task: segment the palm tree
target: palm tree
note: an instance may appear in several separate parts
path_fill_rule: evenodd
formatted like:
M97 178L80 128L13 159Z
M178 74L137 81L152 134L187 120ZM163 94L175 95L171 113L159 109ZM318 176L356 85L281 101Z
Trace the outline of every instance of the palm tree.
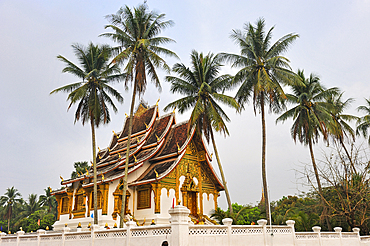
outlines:
M18 202L20 202L20 199L17 197L21 197L21 195L18 191L18 190L13 187L15 186L12 187L7 189L6 193L2 196L0 198L0 206L5 206L4 220L5 219L9 220L8 221L8 232L10 228L10 221L13 214L13 209L14 205Z
M170 68L165 61L160 55L164 55L168 56L177 57L175 53L159 45L175 42L171 39L166 37L159 37L158 34L163 30L173 25L172 20L165 21L165 14L159 14L153 11L149 11L147 5L143 4L131 10L127 5L123 8L120 8L117 13L105 16L111 24L104 27L111 28L113 33L105 33L101 35L112 39L119 46L112 48L118 55L114 58L113 62L120 63L127 61L124 70L127 75L125 82L125 87L128 88L128 83L134 81L132 98L130 110L127 147L126 153L125 172L122 201L120 227L123 227L124 212L126 201L127 180L130 144L132 128L133 113L134 109L136 95L140 96L145 93L147 82L147 75L159 90L161 90L160 82L156 70L157 68L161 68L167 72L170 72Z
M181 114L187 110L192 108L188 131L194 126L201 136L202 132L207 141L211 138L227 199L228 204L231 214L233 213L231 201L219 156L214 138L213 129L224 134L225 136L229 134L225 121L229 122L230 120L217 102L220 102L232 108L239 109L238 103L231 97L223 94L224 90L230 88L232 79L231 75L224 75L218 76L221 66L216 57L211 52L205 56L193 50L191 54L191 59L192 67L188 68L183 64L178 63L174 65L173 70L180 77L167 76L165 80L171 83L171 93L179 93L186 96L167 105L164 110L177 108Z
M368 138L368 144L370 145L370 136L368 137L368 130L370 126L370 99L366 99L365 97L366 103L366 105L362 105L357 108L357 111L362 112L364 112L366 115L362 117L358 120L356 131L356 134L359 135L361 134L366 138Z
M333 137L334 141L338 141L344 149L347 156L350 162L353 172L357 172L351 157L344 143L344 137L352 138L353 141L355 141L355 132L353 128L347 123L354 120L358 120L358 117L352 115L344 114L343 115L343 111L350 106L350 104L355 100L352 98L342 101L343 92L339 94L330 95L326 98L326 102L332 105L333 108L330 113L333 120L331 125L328 125L328 129L331 136Z
M277 118L276 122L283 122L289 118L294 120L291 130L291 135L295 142L297 140L304 144L309 146L309 150L319 193L323 200L323 193L318 171L315 159L312 145L317 142L321 133L325 141L328 139L328 125L333 124L333 119L331 113L333 110L332 104L325 101L325 98L337 94L339 90L336 88L325 89L321 83L319 78L311 73L309 78L305 78L303 70L298 70L297 74L300 81L300 83L291 84L291 88L294 94L286 94L288 102L294 104L295 106L287 111ZM330 227L329 222L327 227Z
M87 171L85 170L89 168L89 166L87 161L82 161L84 162L75 162L74 165L75 170L71 173L71 178L75 178L79 176L79 175L84 173Z
M40 203L40 206L44 206L48 207L48 212L50 213L54 211L52 210L56 211L57 204L55 196L50 194L52 190L50 187L46 187L48 188L44 189L45 193L45 195L40 195L39 199Z
M258 109L261 114L262 128L262 169L263 191L265 195L265 206L267 219L269 220L269 210L268 191L266 173L266 137L265 114L265 106L268 106L270 110L276 113L280 111L281 107L281 100L286 98L281 85L290 84L294 74L291 70L289 64L289 60L282 55L299 36L298 34L287 34L271 45L273 27L265 34L265 22L263 18L259 18L255 27L250 23L245 25L245 31L233 30L231 37L241 49L241 55L223 53L222 58L232 64L232 67L241 68L234 77L234 84L241 84L235 97L242 107L252 99L255 113Z
M95 127L99 127L101 123L105 124L110 122L110 114L108 108L110 105L116 113L117 109L109 95L113 96L118 102L122 103L123 99L119 92L110 86L109 83L123 79L125 75L120 73L118 64L111 65L108 60L112 57L112 53L110 47L106 45L101 46L90 43L87 47L77 44L71 45L81 65L81 68L64 57L60 55L56 57L67 65L62 71L63 72L72 74L81 79L81 81L53 90L50 94L61 92L65 92L69 93L67 98L70 102L68 109L74 104L78 104L75 116L75 122L81 119L83 126L86 122L90 121L92 136L93 162L94 182L94 224L98 224L97 203L97 185L96 181L97 177L96 168L96 154Z

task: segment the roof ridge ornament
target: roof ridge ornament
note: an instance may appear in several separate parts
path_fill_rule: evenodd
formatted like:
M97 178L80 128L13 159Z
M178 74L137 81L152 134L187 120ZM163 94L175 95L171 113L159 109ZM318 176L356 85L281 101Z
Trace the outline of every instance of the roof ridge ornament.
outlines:
M128 113L125 113L126 118L130 117L126 114Z
M137 161L137 159L135 155L133 153L133 156L135 160L136 163Z
M113 133L116 137L118 140L119 136L114 132L116 131L112 130Z
M145 121L144 123L146 127L147 130L149 127L146 123Z
M159 97L156 103L156 106L158 106L160 99Z
M178 150L179 152L180 150L180 148L177 141L176 143Z
M157 134L154 135L156 136L158 143L160 140L160 139L157 135Z

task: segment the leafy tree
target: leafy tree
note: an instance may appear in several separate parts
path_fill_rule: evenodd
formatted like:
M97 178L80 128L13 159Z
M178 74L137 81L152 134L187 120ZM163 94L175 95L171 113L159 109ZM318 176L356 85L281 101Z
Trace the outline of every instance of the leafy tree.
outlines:
M285 196L276 202L272 212L273 216L273 224L285 224L287 220L295 220L295 231L310 231L313 226L318 225L320 221L319 214L321 211L318 205L320 202L320 198L314 195L314 193L309 193L304 196L300 197L296 196L291 196L285 197Z
M244 32L240 30L233 30L231 37L240 48L240 55L232 54L222 54L223 59L231 63L232 67L241 68L236 74L233 82L240 85L236 95L237 101L243 106L252 100L254 108L254 113L258 110L261 114L262 128L262 172L263 188L264 194L268 194L266 171L266 141L265 108L266 106L272 111L276 113L280 111L282 106L281 101L286 97L281 85L292 84L291 80L294 75L290 68L288 59L282 55L299 36L293 33L287 34L271 45L273 26L266 34L265 29L265 19L259 18L255 26L250 23L245 25ZM267 195L265 195L265 206L267 219L269 217L269 203Z
M80 175L86 172L87 169L89 169L89 166L87 161L82 161L84 162L75 162L74 165L75 170L71 173L71 178L76 178Z
M127 180L130 144L132 128L133 113L136 97L144 94L147 83L147 75L159 90L161 90L160 82L156 70L157 68L161 68L169 73L170 69L165 60L159 55L163 55L177 57L175 53L159 45L175 42L172 39L158 36L162 30L173 25L173 21L165 21L165 14L159 14L153 11L149 11L147 5L143 4L136 8L130 9L127 5L123 8L119 9L116 14L105 16L111 24L104 27L109 28L114 32L109 33L105 33L101 35L110 38L119 45L113 49L118 54L112 62L121 63L127 61L124 70L127 75L125 81L126 89L129 82L134 81L132 98L130 110L127 147L125 169L124 183L122 201L120 227L123 227L123 222L126 200Z
M221 66L216 57L211 53L204 55L193 50L191 54L191 59L192 67L188 68L183 64L178 63L174 65L173 70L179 77L167 76L165 80L171 83L171 93L181 93L184 97L173 102L167 105L164 110L177 108L182 115L187 109L192 109L188 131L194 126L199 134L203 133L208 143L211 138L216 157L226 195L229 208L232 214L233 210L229 193L227 188L226 181L214 138L213 129L218 132L224 133L225 136L229 134L225 121L230 122L229 118L218 103L222 103L237 110L239 107L238 103L231 97L222 93L231 86L232 77L229 75L224 75L218 76Z
M277 118L276 122L283 122L289 118L294 120L291 130L291 135L295 142L297 140L309 147L310 154L319 194L322 196L323 193L318 170L315 159L312 145L317 142L321 133L325 141L328 139L328 134L327 125L332 124L333 120L330 113L333 108L331 104L326 102L325 99L329 96L337 94L339 89L335 88L327 89L320 83L320 78L312 74L311 74L309 78L305 78L303 70L298 70L298 77L300 83L291 84L293 94L287 94L287 101L294 105L294 107L288 110ZM329 221L327 226L330 228Z
M229 210L225 211L218 207L216 210L212 210L211 217L217 221L219 222L217 223L223 224L222 221L225 218L230 218L233 220L233 224L236 225L249 225L254 224L261 218L262 214L258 206L246 205L239 205L238 203L234 203L232 204L234 212L232 215Z
M369 172L369 163L368 152L366 148L358 147L354 146L353 163L356 163L354 172L346 167L350 165L350 161L346 158L342 157L346 155L342 149L337 146L332 148L331 152L324 155L324 159L320 163L327 167L321 174L323 181L327 184L323 191L323 198L329 209L332 224L336 226L341 226L346 231L351 231L351 228L358 227L360 230L361 234L368 235L370 231L370 208L369 204L370 196L370 190L369 185L370 181Z
M357 111L366 113L365 114L365 116L361 117L358 121L357 127L356 130L356 134L358 135L362 134L365 138L368 138L368 143L370 146L370 135L368 135L368 130L370 126L370 99L366 99L365 97L366 103L366 105L362 105L357 108Z
M80 67L59 54L57 58L67 65L61 72L69 73L81 79L81 81L53 90L50 94L61 92L65 92L69 93L67 98L70 102L68 109L74 104L78 104L75 116L75 122L81 119L83 126L86 122L90 122L92 134L93 164L94 180L94 224L98 224L97 203L97 191L96 154L95 127L99 127L99 125L109 123L110 119L109 106L113 108L114 112L117 112L117 109L109 95L113 96L118 102L122 103L123 99L119 92L110 86L109 83L119 81L126 76L120 72L118 64L109 63L109 60L112 56L112 52L109 46L105 45L100 46L90 43L87 47L77 44L73 44L72 47L80 63Z
M12 187L7 189L6 193L2 196L0 198L0 206L4 206L4 216L3 214L4 219L7 219L8 223L8 230L9 232L11 218L13 214L13 207L21 200L17 197L21 197L21 195L18 191L18 190L13 187L15 186Z

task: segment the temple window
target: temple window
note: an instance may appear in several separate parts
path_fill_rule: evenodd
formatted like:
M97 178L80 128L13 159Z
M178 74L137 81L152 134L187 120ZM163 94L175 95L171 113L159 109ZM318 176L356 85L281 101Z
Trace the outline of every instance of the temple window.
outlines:
M83 194L79 194L81 195L76 195L75 198L75 205L74 210L80 210L84 209L84 198Z
M151 199L150 193L151 195L151 189L149 188L144 188L142 189L138 189L137 195L138 197L137 209L143 209L150 208L151 206Z
M69 201L68 197L65 197L61 199L61 214L68 214L69 212Z

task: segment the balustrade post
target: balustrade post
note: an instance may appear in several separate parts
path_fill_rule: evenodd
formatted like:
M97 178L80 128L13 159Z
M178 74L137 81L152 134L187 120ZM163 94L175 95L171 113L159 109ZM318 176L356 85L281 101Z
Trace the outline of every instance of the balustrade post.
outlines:
M17 246L19 245L20 240L20 236L25 234L25 232L23 231L19 231L15 234L17 234Z
M70 232L70 228L68 227L63 227L62 230L62 246L66 245L65 244L65 234L69 232Z
M263 227L262 229L263 233L264 243L265 246L267 245L267 232L266 228L267 220L263 219L261 219L257 221L257 224Z
M354 227L356 228L352 228L352 231L356 233L357 233L359 242L359 246L361 244L361 240L359 232L360 232L360 228Z
M344 245L342 243L342 228L340 227L336 227L335 226L334 231L339 234L340 241L340 245Z
M296 242L295 229L294 224L295 226L295 221L293 220L287 220L286 223L289 227L291 227L293 239L293 245L297 245Z
M38 229L37 232L37 245L40 246L41 239L40 235L47 233L46 232L46 231L42 229Z
M231 229L232 221L234 221L230 218L226 218L222 220L222 223L228 227L227 230L228 242L228 246L232 245L231 244L231 233L232 235Z
M132 227L136 227L137 226L135 222L133 221L128 221L127 223L126 221L127 230L126 245L126 246L130 246L131 233L131 229Z
M2 238L6 236L6 233L2 232L0 232L0 246L2 243Z
M178 205L173 208L170 208L169 211L168 211L171 217L170 220L172 233L171 231L171 240L170 245L173 246L188 246L189 242L189 224L190 218L188 217L190 213L190 211L187 207L179 205Z
M94 224L90 226L91 232L91 246L94 246L95 240L95 232L100 229L100 226L96 224Z
M316 233L318 234L319 244L321 246L322 246L321 236L321 232L319 231L321 231L321 227L319 226L316 226L312 227L312 230Z

